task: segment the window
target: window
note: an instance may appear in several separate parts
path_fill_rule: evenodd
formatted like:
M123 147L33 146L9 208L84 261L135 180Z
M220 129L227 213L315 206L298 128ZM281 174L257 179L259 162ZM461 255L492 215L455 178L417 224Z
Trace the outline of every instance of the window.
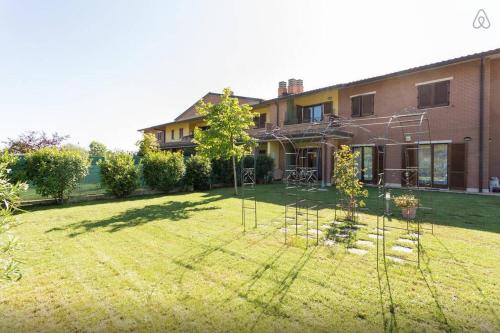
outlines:
M173 129L171 131L171 140L174 140L175 138L175 133Z
M156 133L156 137L158 141L158 142L163 143L164 141L164 136L165 132L163 131L157 131Z
M351 97L351 109L353 117L358 117L369 116L374 114L374 98L375 94L367 94Z
M298 123L308 123L321 122L323 118L323 104L318 104L320 105L305 106L301 106L297 105L297 117Z
M183 128L180 128L179 131L179 139L182 139L183 137Z
M418 109L437 107L444 106L449 106L450 84L450 80L441 81L432 83L419 85L417 86L418 92Z
M418 181L421 186L426 186L447 187L448 183L448 144L427 144L418 146Z
M356 160L358 167L359 171L358 177L361 181L368 182L372 182L374 179L374 147L370 146L358 146L353 148L353 152L359 152L359 156L357 156Z
M260 114L254 118L255 128L265 128L266 120L266 113L262 113Z

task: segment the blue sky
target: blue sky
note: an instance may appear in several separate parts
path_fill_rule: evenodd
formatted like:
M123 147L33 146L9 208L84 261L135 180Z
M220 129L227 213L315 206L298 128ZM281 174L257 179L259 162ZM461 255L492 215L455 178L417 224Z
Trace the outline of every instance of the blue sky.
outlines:
M132 150L139 136L136 129L169 121L209 91L219 91L229 85L237 94L265 98L276 97L278 81L293 77L303 79L306 90L381 74L472 53L500 47L500 2L496 1L303 1L72 1L0 1L0 143L26 130L41 130L71 135L70 142L86 146L94 139L105 143L111 148ZM474 16L479 8L485 8L491 22L491 28L478 30L471 27Z

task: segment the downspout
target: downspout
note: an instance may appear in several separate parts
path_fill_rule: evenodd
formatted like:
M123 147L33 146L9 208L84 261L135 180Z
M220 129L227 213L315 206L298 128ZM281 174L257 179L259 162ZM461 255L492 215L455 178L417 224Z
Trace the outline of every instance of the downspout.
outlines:
M484 157L484 57L481 57L480 68L479 103L479 192L483 192L483 179L484 173L483 169L484 163L483 159Z

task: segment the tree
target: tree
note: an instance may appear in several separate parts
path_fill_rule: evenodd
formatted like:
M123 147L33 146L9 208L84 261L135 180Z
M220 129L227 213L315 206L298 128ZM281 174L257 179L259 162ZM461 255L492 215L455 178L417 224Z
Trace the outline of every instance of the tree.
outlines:
M159 145L158 141L156 137L153 133L143 133L143 138L136 143L136 144L139 148L139 150L138 155L143 157L150 153L159 151Z
M12 185L7 176L9 169L6 161L0 161L0 279L5 280L17 280L22 277L18 265L19 261L15 258L13 253L17 240L9 231L10 227L12 227L14 221L13 214L19 209L18 207L20 203L20 192L27 189L27 184L18 182Z
M85 154L80 151L54 148L43 148L38 150L28 153L26 157L27 167L27 178L32 182L36 189L36 192L44 196L50 196L56 199L58 203L62 203L76 188L80 182L88 173L89 161L88 154Z
M361 170L359 169L358 160L360 153L359 151L353 152L347 145L341 145L340 149L335 152L335 164L334 175L337 189L343 197L346 211L347 209L347 220L353 221L356 207L364 207L365 203L362 199L368 197L368 191L363 187L363 183L359 180L358 176Z
M13 139L9 137L7 143L6 141L7 148L10 152L20 154L24 154L34 150L36 150L47 147L60 147L63 142L69 138L70 135L62 136L54 132L50 138L45 132L28 131L30 132L23 133L17 138Z
M115 196L121 198L130 194L139 186L139 170L134 163L134 160L131 154L124 152L118 152L114 153L108 153L104 159L98 162L100 168L101 180L101 185Z
M201 99L197 106L197 113L204 117L207 124L208 129L203 131L198 128L195 129L193 142L197 144L196 151L202 155L212 159L232 159L233 169L233 177L235 194L238 195L237 185L236 160L241 159L245 152L249 152L255 144L254 140L248 135L247 130L254 126L254 117L257 115L252 110L251 106L244 104L240 105L238 99L232 97L232 91L228 88L224 88L219 104L206 103Z
M106 152L107 152L107 148L105 144L96 141L92 141L89 145L89 153L90 157L94 158L97 157L101 157L105 156Z

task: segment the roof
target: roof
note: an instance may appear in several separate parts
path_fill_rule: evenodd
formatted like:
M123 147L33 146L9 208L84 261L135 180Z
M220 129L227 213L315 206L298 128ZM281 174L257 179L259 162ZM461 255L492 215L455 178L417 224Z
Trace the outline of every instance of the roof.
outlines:
M151 126L146 128L138 129L141 131L152 129L158 129L165 126L176 123L185 122L183 121L201 120L204 118L198 115L196 111L196 106L198 103L198 101L192 105L178 116L173 121L156 125ZM232 97L237 98L240 104L244 104L255 105L260 103L264 101L264 99L237 95L232 95ZM221 95L220 93L208 92L201 99L207 103L217 104L220 100Z
M176 116L175 121L180 121L199 117L196 111L196 106L198 103L198 101L192 105L177 117ZM257 104L265 100L264 99L242 96L232 95L232 97L237 98L241 104L247 104L252 105ZM201 99L207 103L216 104L220 102L220 98L223 94L210 92L201 98Z
M316 89L303 92L303 93L288 95L267 100L266 100L255 106L266 105L281 100L285 100L291 98L313 94L323 91L333 89L339 89L378 81L394 77L402 76L413 73L460 63L480 59L480 58L500 54L500 48L472 54L425 65L410 68L382 75L349 82L347 83L340 83Z
M305 96L332 89L340 89L369 83L391 78L406 75L413 73L451 65L474 60L495 55L500 55L500 48L490 50L450 59L429 64L410 68L382 75L349 82L336 84L312 90L307 91L297 94L288 95L271 99L265 100L250 97L236 96L242 103L246 103L256 107L264 106L281 100L285 100L296 97ZM202 117L196 115L196 103L195 103L175 119L175 121L147 128L140 130L150 129L163 126L181 121L197 119ZM203 99L208 98L209 100L219 98L220 101L220 94L210 92L204 96ZM251 104L252 100L256 103Z

